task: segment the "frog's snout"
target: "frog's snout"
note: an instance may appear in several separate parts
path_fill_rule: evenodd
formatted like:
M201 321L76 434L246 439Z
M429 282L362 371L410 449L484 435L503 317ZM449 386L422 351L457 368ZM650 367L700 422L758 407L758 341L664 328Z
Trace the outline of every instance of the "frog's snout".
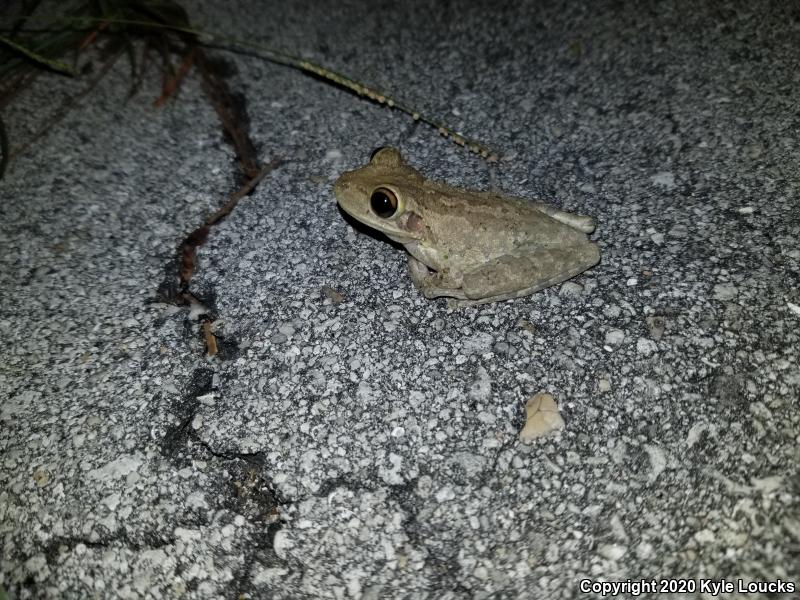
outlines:
M339 176L339 178L334 182L333 189L334 195L337 201L341 202L345 194L352 186L351 181L350 173L346 172Z

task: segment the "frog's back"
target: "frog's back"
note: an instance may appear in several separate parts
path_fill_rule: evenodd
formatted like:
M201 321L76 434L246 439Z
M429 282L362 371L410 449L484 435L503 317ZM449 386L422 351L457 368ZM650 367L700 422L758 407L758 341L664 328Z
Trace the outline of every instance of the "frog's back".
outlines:
M586 234L550 216L538 208L535 202L522 198L487 192L457 189L431 182L435 185L426 185L426 192L421 199L426 214L431 216L425 220L435 238L448 243L453 252L468 252L477 246L483 246L483 255L502 255L511 247L535 245L548 246L584 242L587 238Z

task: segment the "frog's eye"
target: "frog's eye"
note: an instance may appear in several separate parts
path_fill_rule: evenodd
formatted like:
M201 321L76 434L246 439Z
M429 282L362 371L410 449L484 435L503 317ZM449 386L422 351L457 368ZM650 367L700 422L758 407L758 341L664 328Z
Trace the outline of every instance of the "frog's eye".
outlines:
M372 193L370 199L370 204L373 211L376 215L384 219L392 217L396 213L399 204L396 194L390 189L383 187L378 187Z

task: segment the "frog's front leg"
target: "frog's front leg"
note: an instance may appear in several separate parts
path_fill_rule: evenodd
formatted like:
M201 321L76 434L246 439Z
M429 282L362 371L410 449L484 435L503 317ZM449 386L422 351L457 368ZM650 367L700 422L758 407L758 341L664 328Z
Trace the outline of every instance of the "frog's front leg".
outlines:
M533 247L497 258L468 273L463 273L461 295L450 294L458 300L454 304L461 306L485 303L525 296L550 286L566 281L598 263L600 259L599 249L596 244L588 242L580 245L554 248Z
M443 296L463 299L467 298L461 290L462 284L462 278L460 273L444 272L435 272L430 270L426 265L409 254L408 257L408 271L413 283L427 299L434 298Z

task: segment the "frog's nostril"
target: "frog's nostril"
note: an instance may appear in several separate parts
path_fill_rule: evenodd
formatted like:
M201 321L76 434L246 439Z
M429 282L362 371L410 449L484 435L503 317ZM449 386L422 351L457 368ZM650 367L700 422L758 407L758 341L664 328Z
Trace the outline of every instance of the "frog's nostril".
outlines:
M373 211L376 215L382 218L390 218L396 213L398 206L398 202L396 194L388 188L381 187L375 189L372 193L370 199L370 204Z

